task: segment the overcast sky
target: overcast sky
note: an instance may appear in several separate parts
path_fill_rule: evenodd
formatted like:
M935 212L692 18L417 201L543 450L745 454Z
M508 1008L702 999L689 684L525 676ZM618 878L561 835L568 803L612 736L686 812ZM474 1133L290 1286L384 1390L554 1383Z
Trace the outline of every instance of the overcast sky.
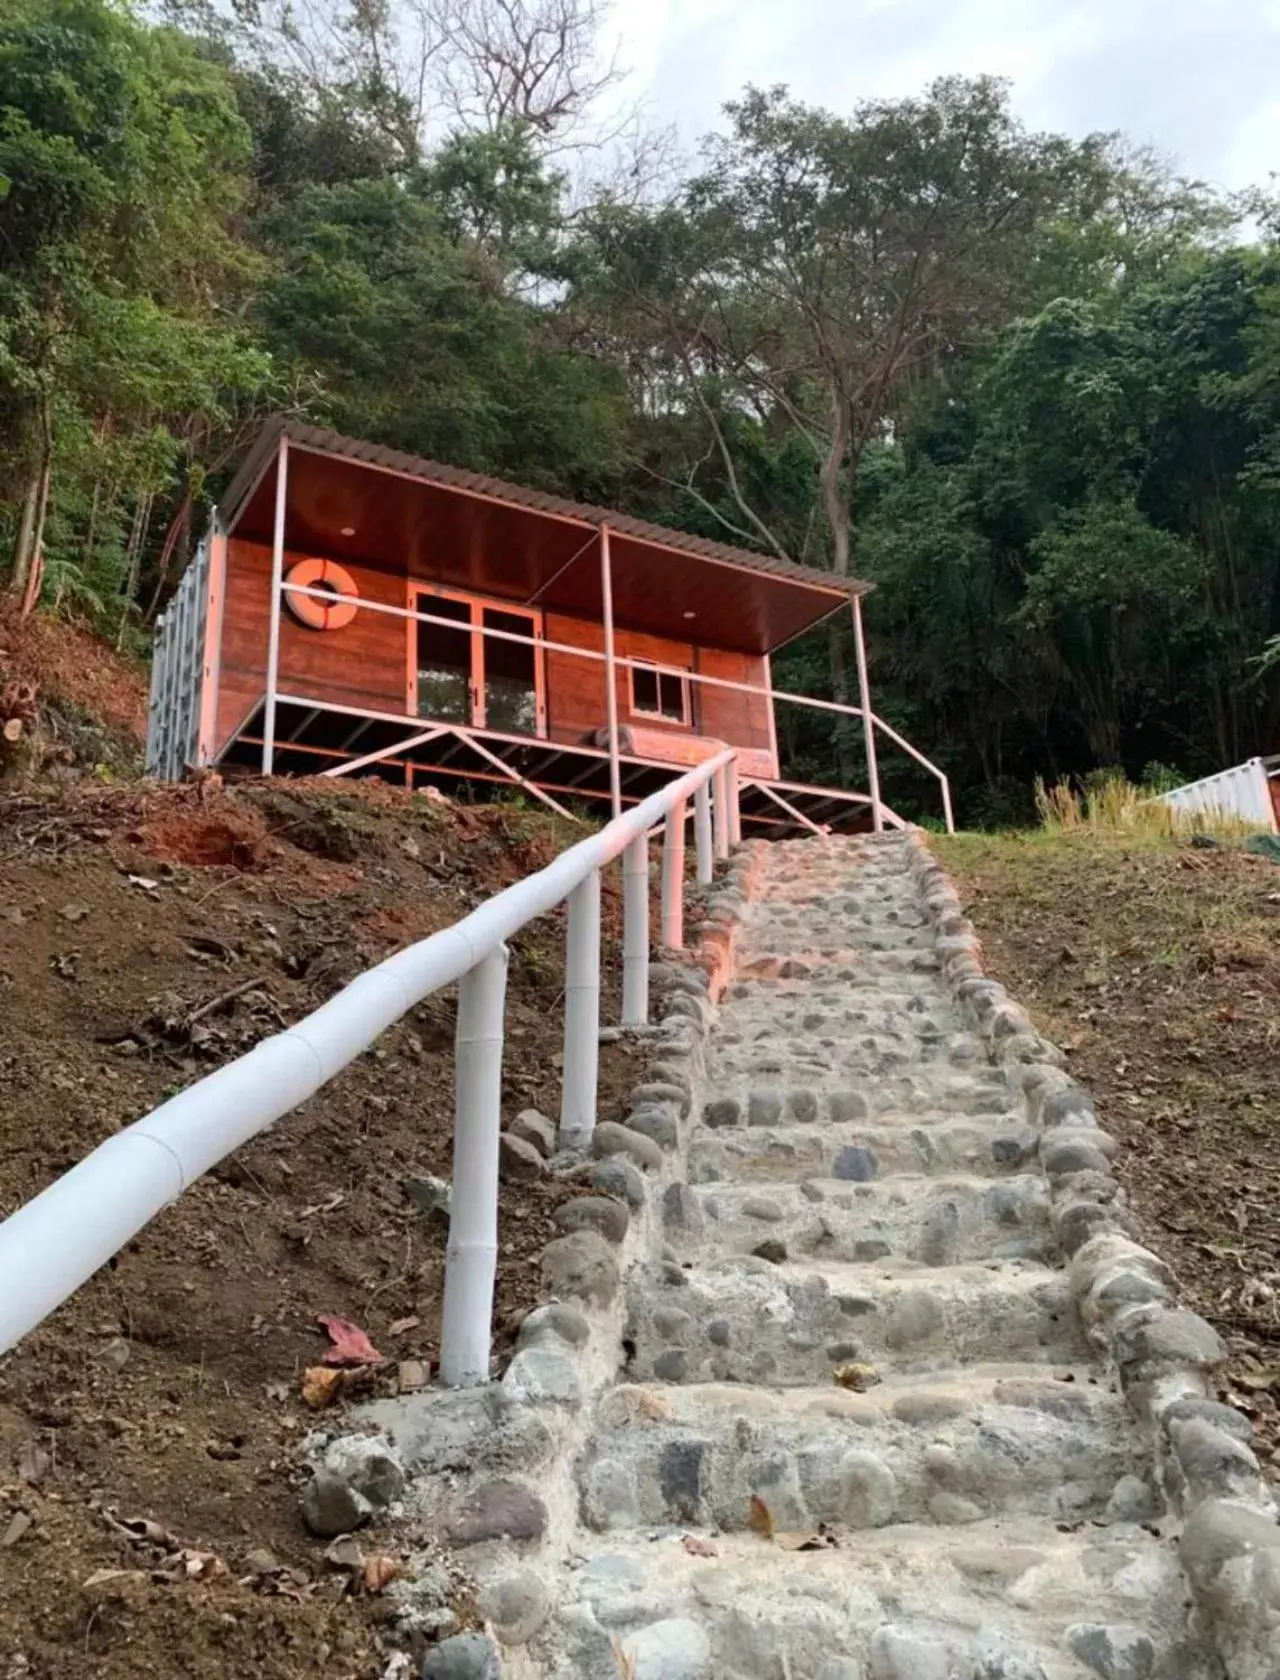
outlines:
M621 60L633 70L629 91L642 93L653 118L676 122L686 145L715 123L719 106L747 84L787 83L798 97L842 111L866 96L898 96L917 92L937 75L991 73L1011 78L1016 108L1029 125L1073 134L1116 128L1177 158L1184 171L1230 189L1264 183L1280 166L1280 0L615 0L614 24L621 40Z

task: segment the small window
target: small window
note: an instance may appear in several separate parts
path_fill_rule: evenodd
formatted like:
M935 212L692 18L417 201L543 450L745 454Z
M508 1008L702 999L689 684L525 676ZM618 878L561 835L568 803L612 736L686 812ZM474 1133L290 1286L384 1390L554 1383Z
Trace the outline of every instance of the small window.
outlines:
M687 725L690 721L689 708L689 685L687 679L676 674L641 665L631 667L632 702L631 711L636 715L659 717L665 720Z

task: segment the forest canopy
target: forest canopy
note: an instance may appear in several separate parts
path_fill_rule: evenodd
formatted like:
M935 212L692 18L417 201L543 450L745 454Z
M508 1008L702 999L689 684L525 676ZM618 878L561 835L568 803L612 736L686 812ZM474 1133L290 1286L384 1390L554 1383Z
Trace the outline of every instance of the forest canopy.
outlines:
M747 88L688 160L619 106L595 0L311 0L175 0L149 11L108 0L8 0L0 24L0 585L33 607L76 614L138 650L193 553L213 500L260 423L281 411L380 442L872 581L867 617L878 709L948 769L967 822L1009 821L1026 811L1032 780L1106 768L1197 775L1280 747L1280 238L1262 193L1231 201L1114 134L1072 138L1027 130L1000 80L947 78L904 100L863 100L838 113L802 104L784 88ZM843 623L784 651L778 685L844 698L850 657ZM859 778L857 744L809 722L787 741L797 763L822 781ZM919 809L928 790L893 764L885 796Z

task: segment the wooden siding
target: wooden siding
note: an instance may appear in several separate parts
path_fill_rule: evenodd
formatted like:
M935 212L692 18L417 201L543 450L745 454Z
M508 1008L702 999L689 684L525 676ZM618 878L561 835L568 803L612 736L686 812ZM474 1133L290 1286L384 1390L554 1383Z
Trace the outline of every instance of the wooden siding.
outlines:
M286 609L281 615L280 686L283 691L328 702L398 714L407 711L407 621L366 610L342 630L319 632L302 627ZM760 698L692 683L692 724L687 726L643 715L634 722L652 740L668 733L692 743L696 737L722 740L744 748L744 773L768 777L778 775L771 742L766 660L757 656L708 648L618 627L615 632L616 654L761 686ZM270 547L233 538L227 545L227 568L217 709L217 742L224 746L263 693L267 655L271 560ZM606 720L603 663L548 649L544 659L549 738L567 744L581 743ZM362 596L396 606L406 606L406 578L343 560ZM549 612L544 621L547 640L603 652L602 624ZM618 711L621 724L632 721L629 671L618 671ZM673 744L673 760L688 761L688 749ZM302 554L286 553L286 571ZM415 569L414 584L431 584Z

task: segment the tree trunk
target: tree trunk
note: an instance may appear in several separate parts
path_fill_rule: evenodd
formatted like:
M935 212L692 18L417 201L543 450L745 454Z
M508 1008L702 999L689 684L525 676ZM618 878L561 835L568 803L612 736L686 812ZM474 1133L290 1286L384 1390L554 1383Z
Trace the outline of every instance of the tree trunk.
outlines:
M43 578L44 563L43 538L51 486L53 450L52 411L50 399L46 394L43 411L43 453L37 481L34 516L26 558L26 575L23 581L20 617L26 619L38 601Z
M21 518L14 550L9 586L11 591L20 595L24 594L30 569L31 539L34 528L41 472L38 467L31 477L24 499Z

